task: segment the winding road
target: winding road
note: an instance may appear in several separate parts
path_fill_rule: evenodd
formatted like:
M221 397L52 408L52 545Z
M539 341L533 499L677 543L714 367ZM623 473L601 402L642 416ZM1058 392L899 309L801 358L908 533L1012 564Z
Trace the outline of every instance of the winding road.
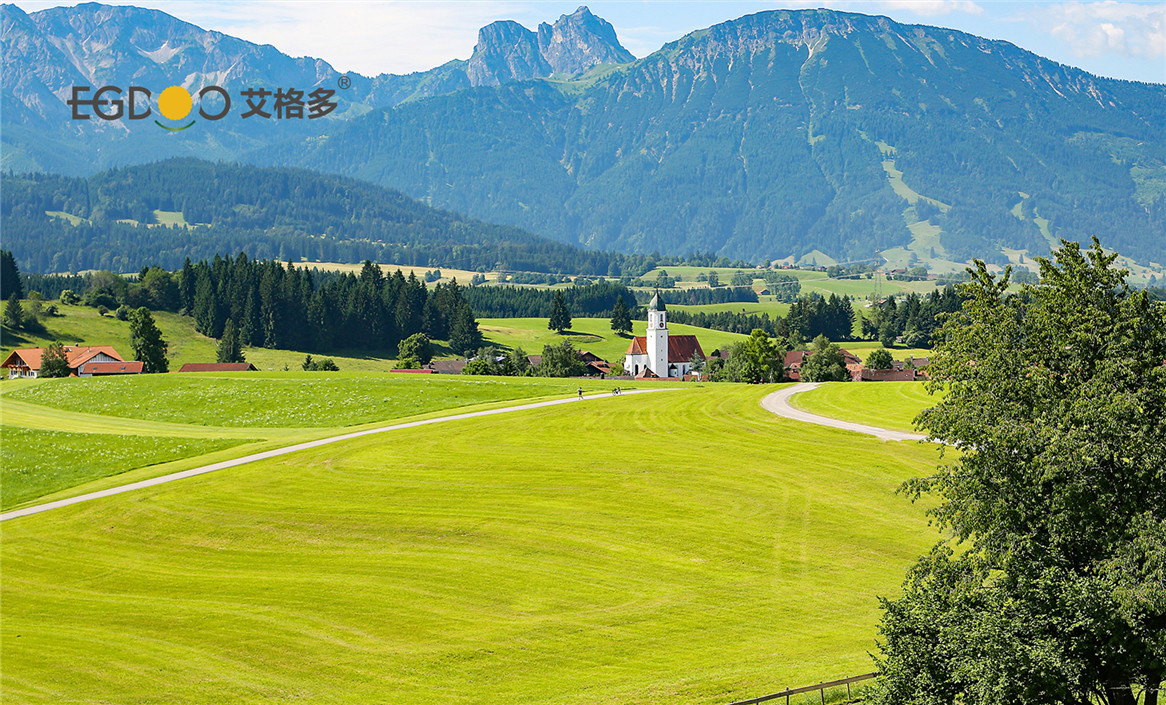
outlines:
M896 431L830 418L809 413L795 408L789 404L789 398L796 394L812 390L818 387L821 383L800 383L772 393L762 399L761 405L770 412L793 420L871 435L887 441L928 441L927 435Z
M363 430L279 448L213 464L190 469L120 486L14 510L0 514L0 522L16 518L40 513L67 506L175 481L329 444L369 435L467 419L515 412L616 396L611 393L585 395L582 399L575 397L536 402L500 408L463 413ZM628 395L667 391L672 388L625 390L620 395Z

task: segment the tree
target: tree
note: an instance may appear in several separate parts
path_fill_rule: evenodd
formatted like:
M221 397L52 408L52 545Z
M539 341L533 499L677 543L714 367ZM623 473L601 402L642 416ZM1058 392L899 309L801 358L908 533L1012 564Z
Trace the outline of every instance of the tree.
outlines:
M830 342L824 335L819 335L813 340L808 356L803 363L800 370L800 377L803 382L847 381L849 377L839 346Z
M12 295L16 295L17 299L23 298L24 294L23 287L19 273L19 269L11 252L6 250L0 250L0 299L8 300Z
M432 359L433 352L430 338L425 333L415 333L404 340L400 343L398 353L398 364L405 369L415 369L429 363Z
M628 309L621 296L617 295L611 318L611 330L622 336L630 335L632 329L632 325Z
M865 362L865 367L869 369L882 370L893 368L893 358L890 352L886 348L880 347L871 352Z
M978 261L971 282L961 287L967 299L962 309L943 323L929 369L928 391L946 390L944 398L917 418L916 425L960 452L929 478L913 480L904 487L911 496L936 495L940 502L930 512L951 535L910 570L901 599L883 601L877 702L903 704L1092 703L1157 705L1159 684L1166 678L1166 384L1166 308L1133 291L1096 239L1087 251L1066 240L1050 259L1039 258L1041 286L1025 286L1020 296L1008 294L1009 272L997 279Z
M301 366L304 371L339 371L338 365L330 358L321 358L315 361L310 354L305 356L305 359Z
M585 364L575 348L569 340L565 340L560 343L552 345L545 345L542 352L542 358L534 373L543 377L571 377L583 375L586 369Z
M19 297L14 290L5 304L2 320L4 325L15 331L20 329L24 323L24 312Z
M478 350L474 359L468 362L462 373L466 375L503 375L503 369L497 358L499 357L497 349L491 346L487 346Z
M555 293L552 303L552 307L548 323L548 329L560 334L565 330L571 329L572 324L570 314L568 310L563 292L560 290Z
M143 372L148 373L164 373L168 371L168 362L167 355L168 345L162 338L149 310L143 306L131 312L129 316L130 325L131 345L134 352L134 359L144 363Z
M41 360L41 368L37 376L43 378L57 378L69 376L70 370L63 344L55 341L43 350Z
M708 284L710 288L716 288L720 286L719 278L719 274L714 270L710 270L707 276Z
M530 367L530 363L524 350L520 347L516 346L506 353L502 365L502 374L510 376L523 376L527 374Z
M224 325L223 332L217 347L217 363L238 363L245 362L245 358L238 329L232 319L228 318Z
M468 355L481 345L482 337L470 306L463 300L456 308L450 328L450 336L449 341L450 347L457 355Z
M776 381L780 374L780 365L778 359L778 350L774 342L764 330L754 329L747 340L745 340L738 356L743 364L739 373L741 377L739 381L754 383L767 383Z
M60 295L60 300L63 305L76 305L80 303L81 299L72 289L64 289Z

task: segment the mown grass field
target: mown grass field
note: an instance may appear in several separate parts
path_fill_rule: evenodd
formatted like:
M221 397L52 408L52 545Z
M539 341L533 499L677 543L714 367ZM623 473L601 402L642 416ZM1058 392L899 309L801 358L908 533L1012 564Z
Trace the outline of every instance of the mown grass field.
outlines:
M197 439L160 436L96 434L48 431L6 426L2 428L3 441L0 445L0 483L2 487L0 509L7 509L39 497L135 468L151 466L194 456L200 456L241 444L241 439Z
M789 403L796 408L823 416L901 431L915 431L913 420L919 412L936 404L941 398L929 394L922 382L870 382L864 383L826 383L815 389L793 395Z
M0 509L8 510L38 500L58 499L292 444L384 424L397 420L428 418L454 408L490 408L520 401L571 396L580 386L588 393L611 390L611 383L594 380L560 380L540 378L436 378L405 374L299 373L229 373L42 380L13 380L4 383L0 439Z
M609 318L572 318L572 329L561 335L547 329L547 318L511 318L507 319L479 319L479 327L488 343L505 348L521 347L527 354L541 354L544 345L570 340L576 348L589 351L610 362L622 362L630 342L629 338L620 337L611 330ZM695 334L706 354L711 354L713 350L730 346L735 341L745 339L742 335L678 324L668 323L670 334ZM646 331L646 321L633 321L633 336L644 336Z
M343 427L412 416L457 407L508 400L571 394L580 386L588 391L611 391L611 382L526 377L504 378L433 376L419 382L415 374L298 373L202 373L177 376L141 375L90 379L74 378L24 385L5 394L3 398L68 411L172 423L230 427L315 428Z
M894 492L904 479L931 471L936 450L915 444L889 443L780 419L758 406L769 387L690 385L679 390L612 398L366 437L7 522L3 525L0 639L1 683L6 700L26 702L641 703L718 703L870 670L878 595L896 594L905 568L935 539L922 510Z

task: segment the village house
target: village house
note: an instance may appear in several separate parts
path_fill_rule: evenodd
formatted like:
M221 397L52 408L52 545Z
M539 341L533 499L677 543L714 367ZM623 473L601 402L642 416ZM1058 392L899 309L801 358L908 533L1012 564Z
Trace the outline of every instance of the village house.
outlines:
M697 359L704 361L706 357L695 335L670 335L666 323L666 307L657 292L649 303L647 334L633 338L625 355L624 373L638 379L659 378L683 378L692 373L692 360Z
M69 370L69 376L79 376L83 377L116 374L138 374L142 372L143 362L125 362L112 346L81 346L63 346ZM0 364L0 368L6 369L8 378L39 378L44 348L16 349Z

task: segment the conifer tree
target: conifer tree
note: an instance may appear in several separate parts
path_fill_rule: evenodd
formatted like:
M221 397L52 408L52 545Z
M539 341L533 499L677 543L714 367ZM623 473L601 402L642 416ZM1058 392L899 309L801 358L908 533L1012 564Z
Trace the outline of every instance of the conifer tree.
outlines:
M481 346L482 338L478 325L468 304L462 302L454 315L454 319L450 329L449 345L452 350L459 355L467 355Z
M617 296L611 319L611 329L618 334L623 335L627 335L631 333L632 327L629 311L624 303L622 296Z
M557 333L561 333L565 330L571 329L572 324L570 314L567 307L563 293L560 289L556 293L552 303L552 308L548 322L548 329L553 330Z
M4 250L0 252L0 299L7 299L14 294L19 298L23 298L24 294L18 268L11 252Z
M245 357L243 352L239 333L232 319L228 319L225 323L222 336L219 341L217 349L217 361L221 363L236 363L245 362Z
M157 327L149 310L143 306L129 313L131 341L131 346L134 352L134 359L144 363L143 372L148 373L164 373L168 371L168 361L167 356L168 344L162 339L160 331Z
M24 313L17 292L13 291L7 301L4 308L3 315L3 324L13 330L18 330L24 325Z

